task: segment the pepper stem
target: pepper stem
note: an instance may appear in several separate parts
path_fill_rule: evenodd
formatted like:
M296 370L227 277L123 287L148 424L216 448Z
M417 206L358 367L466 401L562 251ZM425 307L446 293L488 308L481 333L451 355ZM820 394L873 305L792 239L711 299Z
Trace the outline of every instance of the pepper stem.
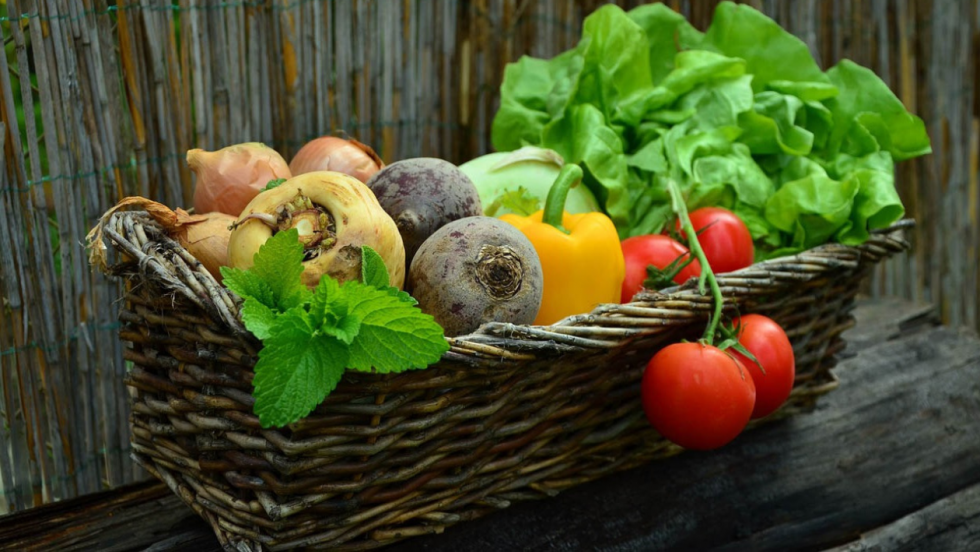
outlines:
M724 299L712 270L699 243L697 234L690 219L680 190L673 179L668 179L667 185L671 196L672 209L678 217L683 231L687 238L690 252L697 258L701 266L701 273L699 279L699 293L705 294L705 281L708 281L714 300L714 310L702 339L709 344L713 344L713 338L720 322L724 303Z
M564 233L570 232L562 226L564 208L569 191L584 175L582 170L577 164L569 163L563 166L549 190L544 208L542 221L553 226Z

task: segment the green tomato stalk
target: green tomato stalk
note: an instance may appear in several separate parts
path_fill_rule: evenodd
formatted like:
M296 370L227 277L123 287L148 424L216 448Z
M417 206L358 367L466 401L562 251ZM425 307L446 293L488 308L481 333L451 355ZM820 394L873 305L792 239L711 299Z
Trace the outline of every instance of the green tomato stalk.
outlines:
M678 217L684 233L687 237L690 252L697 258L701 266L701 273L698 281L700 294L705 294L705 280L709 284L714 301L714 311L701 340L713 345L713 339L721 319L724 303L724 299L712 270L699 243L697 235L690 218L680 190L673 179L668 179L667 185L671 196L672 209Z

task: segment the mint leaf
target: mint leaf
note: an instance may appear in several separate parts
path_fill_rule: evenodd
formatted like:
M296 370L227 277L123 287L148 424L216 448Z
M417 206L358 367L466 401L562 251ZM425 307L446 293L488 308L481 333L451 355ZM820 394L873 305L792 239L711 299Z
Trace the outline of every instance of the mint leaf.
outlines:
M326 320L330 316L342 316L348 312L347 303L343 296L339 282L328 275L323 275L310 301L310 316L315 325L319 325L320 321Z
M288 180L284 178L280 178L278 179L270 180L267 184L262 190L265 191L273 189L279 186Z
M418 305L418 301L407 292L393 287L389 287L385 290L391 295L410 306Z
M361 265L362 271L362 280L364 284L381 289L388 287L390 284L390 277L386 266L383 260L379 254L369 246L362 245L362 261Z
M300 306L278 316L272 326L260 352L253 381L255 402L254 409L263 427L281 427L307 416L334 389L342 377L349 357L348 347L334 337L318 333L311 324L308 313Z
M220 269L223 279L223 284L229 289L247 301L250 299L254 300L270 308L276 308L276 302L272 290L266 282L253 271L222 266Z
M335 337L349 346L358 334L361 321L359 317L351 314L349 300L345 288L341 287L336 280L328 276L323 276L313 296L310 306L310 314L313 325L321 332Z
M269 337L271 329L277 319L278 313L268 306L249 297L245 302L241 310L242 321L246 328L258 339L263 340Z
M360 319L359 333L350 346L349 368L362 371L376 370L381 373L398 372L414 368L423 368L438 361L449 347L445 339L443 330L430 315L425 314L401 297L404 292L393 292L374 289L354 281L349 281L341 288L349 295L350 315Z
M347 345L351 345L359 333L361 325L361 321L355 316L348 315L343 317L333 325L323 325L320 330L326 334L334 337Z
M299 305L309 300L309 290L302 284L301 277L303 270L303 247L298 238L298 230L294 228L274 234L262 245L254 256L253 265L250 270L268 285L275 302L275 308L282 312Z
M246 300L252 299L277 312L284 312L309 300L309 290L302 284L301 277L303 270L303 247L298 238L298 231L293 229L275 234L263 244L253 258L253 266L246 270L228 267L220 267L224 285Z
M315 290L311 291L302 283L303 249L295 229L277 234L265 242L254 257L253 266L246 270L222 268L225 285L245 299L241 314L243 323L262 343L253 381L254 411L263 427L281 427L305 417L334 390L348 367L364 371L395 372L413 368L423 368L439 360L448 347L442 329L432 318L413 307L418 303L409 294L389 285L390 277L381 257L370 247L362 247L362 282L354 280L342 284L328 275L322 276Z
M362 280L364 284L386 291L390 294L397 297L402 301L415 305L417 304L417 300L408 293L390 285L390 276L386 266L380 255L374 250L368 246L362 246Z

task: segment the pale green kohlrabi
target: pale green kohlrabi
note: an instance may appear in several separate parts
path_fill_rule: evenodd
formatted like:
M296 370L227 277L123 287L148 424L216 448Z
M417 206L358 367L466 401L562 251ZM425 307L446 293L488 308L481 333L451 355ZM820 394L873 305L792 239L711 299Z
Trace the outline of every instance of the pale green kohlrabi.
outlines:
M547 149L528 146L511 152L495 152L475 158L459 166L460 170L467 175L477 188L485 216L495 217L510 213L527 216L543 208L549 191L564 162L556 152ZM570 189L564 209L571 214L599 211L600 207L593 193L584 185L579 184Z

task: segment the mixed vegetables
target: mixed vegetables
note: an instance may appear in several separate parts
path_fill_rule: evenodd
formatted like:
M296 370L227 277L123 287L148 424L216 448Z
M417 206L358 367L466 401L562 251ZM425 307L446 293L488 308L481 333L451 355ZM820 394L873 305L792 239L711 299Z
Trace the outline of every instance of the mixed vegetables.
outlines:
M740 270L758 261L833 241L856 245L905 214L894 184L893 163L930 152L925 128L872 72L847 61L821 72L805 45L753 8L720 3L711 26L702 34L663 4L646 5L627 12L613 5L602 6L585 20L582 39L576 47L549 60L524 57L506 68L492 134L496 151L457 165L438 158L403 159L388 165L366 144L330 135L311 141L288 163L273 149L257 143L236 144L215 152L188 151L188 163L197 176L193 214L139 198L127 198L112 210L132 204L144 208L243 301L242 322L263 344L254 376L255 411L264 427L287 425L307 415L332 391L346 370L396 372L430 366L448 350L447 337L466 335L488 321L548 325L608 303L628 303L642 290L657 290L695 280L715 303L701 340L666 346L648 361L641 387L642 405L650 423L666 438L686 448L714 449L734 439L751 419L769 416L788 399L795 380L793 349L785 331L771 319L754 313L723 321L721 292L714 275ZM208 223L206 233L191 230Z

